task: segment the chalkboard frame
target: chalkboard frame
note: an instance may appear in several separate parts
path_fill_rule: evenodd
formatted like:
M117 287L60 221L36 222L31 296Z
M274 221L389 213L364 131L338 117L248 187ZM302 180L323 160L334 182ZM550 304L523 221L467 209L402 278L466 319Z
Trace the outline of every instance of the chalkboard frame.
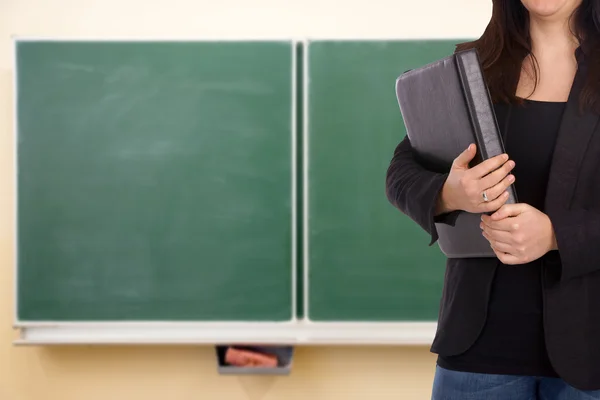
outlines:
M313 322L309 320L306 307L302 318L294 318L288 322L232 322L228 323L210 322L40 322L18 320L17 287L18 259L16 234L18 226L16 202L18 180L17 159L17 66L16 48L18 42L27 41L172 41L271 41L278 39L221 38L212 40L204 38L161 39L145 38L69 38L19 37L13 35L13 113L15 198L13 220L15 237L14 246L15 256L13 265L14 291L14 313L13 326L19 330L19 336L13 343L17 345L116 345L215 344L226 343L303 345L431 345L437 326L437 322ZM308 306L308 243L304 239L302 247L304 269L299 271L296 264L298 249L296 243L297 212L293 212L292 252L294 269L292 276L292 303L295 310L297 303L297 271L302 273L304 283L302 292L304 306ZM397 40L410 40L404 37L390 37L365 39L347 38L300 38L279 38L293 42L292 51L299 45L303 48L302 101L305 111L308 99L307 85L308 71L308 43L312 40L360 40L364 41ZM297 182L295 172L293 178L293 209L302 212L304 224L300 233L305 239L308 233L307 214L307 164L302 163L303 181ZM304 140L302 148L298 149L307 160L308 116L306 112L302 115L303 125L300 139ZM304 202L299 210L295 187L299 183L303 190L302 198ZM296 106L296 80L293 76L293 95L292 104ZM292 140L293 152L291 157L296 157L296 140ZM294 53L292 69L296 75L296 57ZM293 171L297 172L298 160L294 159ZM293 124L293 133L297 136L297 124ZM295 106L292 111L294 118L298 117Z
M134 38L116 37L98 38L44 37L22 36L12 36L13 77L13 144L14 192L13 223L14 241L13 282L14 286L13 299L13 327L21 330L21 339L15 342L21 342L31 334L36 335L36 328L45 329L71 329L76 327L87 331L101 327L118 330L122 328L140 330L142 336L153 327L160 333L166 327L177 327L177 329L189 327L203 332L196 336L202 337L205 330L224 329L238 332L246 327L261 326L269 327L282 325L288 326L297 322L297 278L298 274L297 255L297 218L298 212L297 189L298 119L297 70L297 47L298 41L292 38L277 38L273 39L261 38L254 39L246 38ZM290 117L291 123L290 130L291 134L289 151L291 163L290 174L290 217L291 241L290 245L291 293L290 319L282 322L245 322L229 321L225 322L201 321L164 322L160 321L38 321L20 319L18 311L19 288L18 281L19 277L18 236L19 221L18 214L19 173L18 168L19 153L18 99L19 94L18 75L18 44L28 42L70 42L99 43L127 42L192 43L283 43L290 47L290 98L291 110Z

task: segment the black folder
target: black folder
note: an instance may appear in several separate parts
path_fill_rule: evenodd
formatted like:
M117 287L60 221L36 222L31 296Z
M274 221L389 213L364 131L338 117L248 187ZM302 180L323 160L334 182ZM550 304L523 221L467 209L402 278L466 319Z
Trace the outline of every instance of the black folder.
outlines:
M417 158L425 168L439 172L448 172L454 159L472 143L477 143L477 154L471 166L487 159L505 152L501 134L499 129L488 88L485 81L476 49L457 52L452 55L418 68L410 70L399 76L396 82L396 94L408 136ZM438 244L442 252L450 258L496 257L489 243L481 234L480 223L481 214L476 214L460 211L454 223L436 222L436 227L439 235ZM508 203L517 203L517 197L513 185L510 186Z

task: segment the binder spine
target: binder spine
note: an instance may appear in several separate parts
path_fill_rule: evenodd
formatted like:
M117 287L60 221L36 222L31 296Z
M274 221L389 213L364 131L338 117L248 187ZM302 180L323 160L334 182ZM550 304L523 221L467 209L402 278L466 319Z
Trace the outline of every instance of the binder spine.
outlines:
M483 137L482 128L477 113L476 105L473 96L473 92L477 85L477 71L473 71L474 68L469 68L469 61L473 62L473 59L469 60L467 59L469 55L474 55L471 50L466 52L460 53L455 55L458 72L471 123L475 137L477 141L478 149L482 157L482 161L490 157L486 144Z
M493 107L490 94L484 79L477 53L475 49L472 49L455 54L458 72L470 117L473 129L483 160L496 156L505 152L503 141L500 132ZM512 185L508 188L509 196L508 203L517 203L517 197Z

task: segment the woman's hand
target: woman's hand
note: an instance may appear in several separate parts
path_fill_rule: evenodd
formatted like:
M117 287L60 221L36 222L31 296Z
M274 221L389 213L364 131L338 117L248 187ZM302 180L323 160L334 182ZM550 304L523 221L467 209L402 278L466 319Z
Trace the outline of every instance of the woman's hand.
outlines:
M446 213L457 210L461 210L473 213L480 213L496 211L508 200L508 194L506 190L515 180L514 176L508 174L514 167L514 161L508 161L508 156L504 154L490 158L469 169L469 162L476 156L476 146L472 144L455 159L452 166L448 177L441 191L437 206L436 214Z
M524 264L535 260L541 257L549 251L558 249L552 223L548 216L530 205L523 203L516 204L505 204L500 209L490 216L483 214L481 226L483 235L490 243L500 261L505 264Z

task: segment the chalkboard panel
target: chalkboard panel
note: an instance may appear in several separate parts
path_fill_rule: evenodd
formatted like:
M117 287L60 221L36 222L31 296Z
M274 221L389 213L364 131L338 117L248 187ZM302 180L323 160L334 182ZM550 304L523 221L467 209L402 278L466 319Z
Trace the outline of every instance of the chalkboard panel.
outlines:
M295 132L294 47L292 42L152 42L20 41L16 42L18 147L18 321L213 321L282 321L292 319L294 262L292 239L295 200L292 196Z
M457 41L309 41L307 58L308 124L306 133L307 147L307 214L308 257L305 261L308 278L308 317L315 321L403 321L436 320L443 279L445 261L437 246L428 247L429 238L419 227L387 202L384 189L385 175L395 147L406 134L394 90L396 78L403 72L451 54Z

